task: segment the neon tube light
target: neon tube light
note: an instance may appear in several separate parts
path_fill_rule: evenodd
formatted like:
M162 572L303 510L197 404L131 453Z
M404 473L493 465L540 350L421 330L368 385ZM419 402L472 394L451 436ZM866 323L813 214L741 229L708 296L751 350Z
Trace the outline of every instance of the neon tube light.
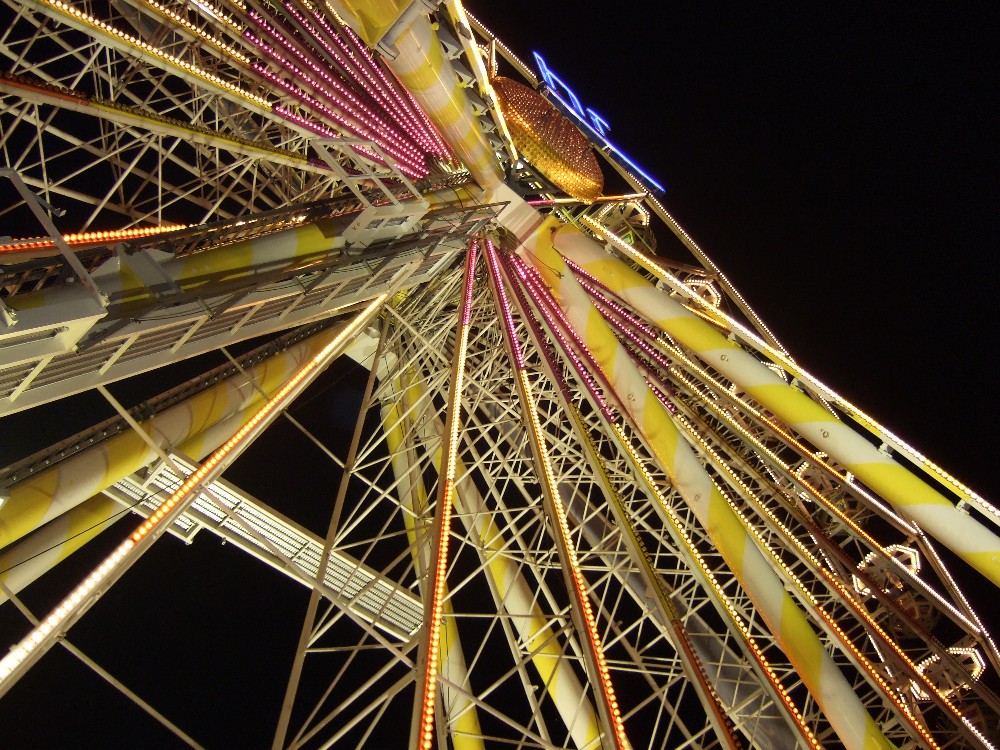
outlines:
M514 371L524 398L531 436L542 469L540 477L554 512L555 527L558 532L569 576L581 616L591 655L597 672L598 683L612 730L615 747L621 750L631 750L613 684L611 679L594 613L590 602L586 581L581 571L566 512L558 493L554 474L546 447L520 345L516 337L511 307L498 265L495 248L488 238L486 244L488 265L494 282L506 339L509 343L513 358Z

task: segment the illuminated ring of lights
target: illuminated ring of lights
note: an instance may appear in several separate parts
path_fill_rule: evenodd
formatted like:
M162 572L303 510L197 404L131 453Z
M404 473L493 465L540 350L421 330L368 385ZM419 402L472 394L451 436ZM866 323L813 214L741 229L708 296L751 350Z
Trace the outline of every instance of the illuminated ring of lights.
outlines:
M600 168L586 137L546 99L530 88L505 77L498 76L491 80L501 112L507 122L515 147L554 185L579 200L590 202L601 196L604 180Z

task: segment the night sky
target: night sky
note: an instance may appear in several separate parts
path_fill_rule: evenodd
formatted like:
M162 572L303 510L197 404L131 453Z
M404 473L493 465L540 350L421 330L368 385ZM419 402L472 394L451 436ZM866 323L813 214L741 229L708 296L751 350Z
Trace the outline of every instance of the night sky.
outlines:
M530 64L535 49L584 102L611 123L610 139L666 187L665 205L723 271L794 357L810 371L986 497L1000 496L992 436L998 417L994 352L1000 339L994 254L1000 241L997 207L1000 141L996 132L999 16L987 3L912 8L893 4L634 3L606 6L598 18L572 11L569 3L504 2L506 17L498 20L489 3L470 3L470 9Z
M583 4L510 1L470 3L469 8L529 63L533 49L611 126L610 138L667 188L663 203L730 278L798 362L988 498L1000 497L993 446L998 413L994 384L998 282L992 268L1000 227L994 204L998 197L997 94L997 13L987 3L928 8L803 4L776 6L693 3L604 4L593 14L582 13ZM108 647L107 619L84 618L72 637L113 672L130 676L130 683L209 747L265 747L270 735L306 599L305 592L262 565L245 564L242 553L221 550L207 534L187 550L167 539L143 563L170 565L166 577L127 576L98 607L121 612L114 627L122 648ZM30 677L0 705L0 728L24 727L15 747L88 746L99 736L103 747L174 747L174 740L58 651L48 656L63 678ZM90 680L90 700L105 707L94 721L82 706L46 717L45 705L68 706L82 698L62 687L73 680ZM203 599L197 618L186 623L129 601L177 603ZM245 617L255 618L258 641L242 642L237 625ZM39 611L58 600L44 588L30 597ZM154 644L176 640L181 626L187 649L159 651ZM32 743L42 725L51 725L55 740ZM203 673L198 664L222 656L219 665ZM246 675L246 664L262 661L259 675ZM230 592L228 597L203 596L217 586ZM99 559L100 550L83 553L82 564ZM234 677L252 688L232 692ZM665 252L686 259L664 240Z

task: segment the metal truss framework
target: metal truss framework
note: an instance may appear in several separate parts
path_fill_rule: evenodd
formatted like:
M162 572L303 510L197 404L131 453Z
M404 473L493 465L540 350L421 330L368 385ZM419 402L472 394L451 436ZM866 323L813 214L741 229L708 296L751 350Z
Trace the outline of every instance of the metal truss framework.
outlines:
M65 197L90 205L91 212L78 227L85 232L105 207L128 218L127 225L149 221L166 222L177 203L202 211L195 223L274 208L328 194L335 178L322 168L306 168L306 139L233 94L191 85L194 76L185 77L129 55L129 49L110 34L87 35L83 28L68 26L51 5L12 3L7 6L16 16L0 39L0 52L14 66L12 72L54 87L25 95L13 80L4 82L5 124L2 145L6 161L52 204ZM110 4L111 14L86 6L110 26L135 26L148 43L210 74L223 73L252 90L260 85L227 65L221 52L194 43L193 35L150 20L151 5ZM67 110L75 103L57 95L64 90L81 91L119 107L110 113L92 106L78 106L89 118ZM109 187L104 194L92 194L95 181ZM200 127L206 137L196 138Z
M392 286L403 288L424 282L449 265L465 246L465 237L496 213L490 206L447 206L433 210L418 231L351 251L325 249L308 258L290 275L287 262L250 266L235 279L219 283L209 274L189 289L172 285L149 259L157 247L119 249L110 256L138 268L143 260L155 285L158 281L162 290L147 299L141 307L121 305L113 295L107 315L94 322L72 350L47 352L42 359L25 358L24 362L0 369L0 413L10 413L190 357L231 343L332 315L368 300ZM336 221L340 232L353 222L365 219L352 199L346 202L352 210L344 210L343 202L315 207L299 206L293 217L267 224L270 233L293 230L308 219ZM198 234L212 237L214 247L249 242L240 226L235 240L220 231L204 230ZM39 329L35 336L67 327L66 317ZM1 342L9 348L8 362L16 362L17 346L33 342ZM9 276L22 277L35 271L30 264L8 271ZM198 246L204 241L197 233L187 232L182 244ZM49 260L41 267L49 278L59 276L48 271L52 264ZM374 221L383 220L378 208L370 208Z
M274 747L628 747L824 747L848 744L739 570L695 508L633 408L536 271L522 238L504 231L500 205L472 194L445 155L428 156L430 175L413 175L380 144L357 137L355 115L331 114L321 133L297 93L260 62L269 46L311 33L313 3L200 3L173 7L149 0L87 1L1 0L6 24L0 35L0 155L49 209L67 203L77 231L155 226L154 237L73 239L79 259L108 292L106 300L75 301L74 272L46 242L0 240L4 260L0 337L0 413L10 414L262 335L294 330L298 344L374 300L379 315L358 341L369 375L347 455L321 448L342 470L324 538L223 480L208 484L170 529L184 538L205 527L313 591L277 719ZM882 737L898 747L987 748L997 739L1000 704L981 673L1000 669L1000 653L933 540L924 530L695 350L582 269L571 269L593 312L694 455L812 638ZM639 192L592 205L553 201L549 216L574 226L761 363L884 446L995 533L998 512L795 366L706 255L631 175L622 175ZM166 496L198 471L197 462L157 438L156 418L233 377L263 390L253 357L4 471L0 499L86 451L107 450L130 423L159 456L98 490L153 522ZM439 13L445 57L455 62L462 87L488 92L479 41L531 80L531 72L482 25L450 1ZM510 164L515 153L492 100L468 91L499 161ZM649 260L657 240L650 222L658 220L695 262ZM191 746L182 716L169 720L119 683L117 687ZM376 69L359 56L328 67L374 82ZM243 253L239 264L184 270L228 253ZM234 420L265 394L252 393L223 417ZM0 222L19 216L23 205L0 206ZM420 128L403 102L395 116ZM137 275L148 294L120 281ZM319 225L323 241L302 239Z
M559 491L572 517L575 543L627 725L651 747L723 742L704 706L720 706L728 727L761 746L801 743L789 726L784 694L801 695L803 687L697 520L687 511L634 431L608 425L566 363L555 360L535 329L522 323L518 330ZM866 492L770 421L751 417L760 410L694 364L683 350L665 345L662 353L678 364L649 368L670 392L692 445L702 445L706 466L742 506L831 651L888 736L905 743L915 721L932 725L949 713L953 729L937 733L947 744L964 742L968 730L945 703L930 706L918 662L955 657L924 629L943 617L961 628L966 616L870 536L856 533ZM532 747L581 743L550 717L563 695L537 683L538 660L552 648L577 677L558 680L559 690L571 691L576 712L596 704L564 583L551 520L544 511L522 403L517 400L510 356L504 350L493 300L480 278L467 348L459 463L445 621L457 645L475 643L474 657L443 654L446 707L442 720L458 738L474 712L485 737L517 737ZM426 595L426 544L417 540L432 525L442 440L453 330L449 325L461 276L454 272L450 297L435 287L386 312L381 367L370 405L383 422L367 436L359 434L353 469L371 488L343 507L329 539L332 547L365 560L382 560L401 585ZM333 608L310 625L305 643L307 667L337 676L310 708L291 745L328 733L339 739L377 735L380 719L412 701L416 638L385 656L377 681L352 683L357 655L374 644L361 632L355 651L335 656L350 638L342 614ZM821 746L835 741L820 709L806 698L799 714ZM897 577L913 598L894 600L884 585L886 572ZM996 698L980 686L975 698L994 706ZM885 523L899 521L872 504ZM887 691L904 697L886 706ZM869 560L860 574L852 560ZM334 728L343 716L351 716L350 725ZM906 608L919 600L919 618Z

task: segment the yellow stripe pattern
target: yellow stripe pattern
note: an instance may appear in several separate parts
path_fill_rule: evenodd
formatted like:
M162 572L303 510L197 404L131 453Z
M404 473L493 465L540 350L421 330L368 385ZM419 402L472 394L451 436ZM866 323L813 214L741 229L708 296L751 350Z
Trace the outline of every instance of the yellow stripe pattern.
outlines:
M484 136L454 69L444 56L442 46L428 18L422 15L416 17L413 23L397 40L395 45L399 53L388 65L415 99L483 190L492 190L502 182L502 175L492 149Z
M339 0L340 5L352 21L352 26L358 34L370 47L374 47L393 26L409 4L404 0Z
M394 473L399 484L397 492L401 506L408 511L402 514L415 566L419 577L424 583L430 563L430 548L425 539L417 540L421 533L426 537L426 531L416 527L416 519L426 513L428 504L426 490L420 474L414 472L400 450L404 441L404 436L413 429L407 404L414 403L419 397L421 388L413 383L401 391L401 379L397 378L395 384L403 399L383 408L383 423L389 427L384 431ZM457 624L450 600L446 599L444 605L443 631L440 647L440 668L445 680L441 685L446 715L453 724L452 739L456 750L481 750L484 746L476 707L463 693L452 689L448 683L467 685L467 668L460 642ZM435 464L440 465L441 453L439 449L435 454ZM423 596L429 596L425 586Z
M962 511L935 489L884 453L804 393L793 387L709 323L697 317L638 273L607 253L579 231L565 226L555 235L555 245L561 253L599 280L637 310L648 320L698 356L701 360L744 389L746 393L784 421L816 447L841 463L868 487L998 586L1000 582L1000 537L972 516Z
M536 267L586 342L588 347L680 494L696 514L771 631L845 746L851 750L891 747L811 627L804 613L784 588L783 583L714 482L698 461L695 453L681 437L669 414L647 387L641 375L575 279L552 243L564 232L555 219L546 219L530 237L523 237L525 258ZM608 257L594 244L595 252Z
M17 593L79 549L118 519L121 505L102 494L91 498L52 522L37 533L5 550L0 559L0 579L12 592ZM6 594L0 593L0 603L7 600Z
M157 453L130 428L12 486L9 499L0 509L0 547L4 547L98 493L157 458ZM317 353L336 334L336 329L321 333L249 370L250 378L239 375L226 380L142 423L143 429L164 449L169 449L191 439L207 428L262 401L259 389L270 393L276 391L299 366Z
M582 687L571 667L564 659L552 625L545 617L526 581L509 559L509 544L490 513L486 512L474 484L461 479L470 473L461 458L456 457L457 490L452 496L456 514L467 527L468 535L476 540L487 563L485 569L491 578L497 599L504 603L513 625L545 689L561 716L576 746L586 750L599 748L601 734L594 706L584 697ZM403 392L401 400L387 409L384 424L392 426L385 433L396 479L416 475L419 502L426 502L426 492L417 474L407 474L408 464L399 453L403 435L417 428L409 412L421 397L422 389L418 384L410 383ZM400 481L398 492L401 498L410 491L409 481ZM464 725L456 723L456 732L452 738L458 748L459 730ZM478 717L470 710L475 718L465 719L466 714L460 715L460 720L475 721L478 731ZM451 628L442 643L442 649L452 639ZM435 464L440 464L441 452L439 448L434 455ZM405 514L409 534L410 514ZM454 624L453 618L446 618L446 623ZM458 643L457 631L453 642Z

